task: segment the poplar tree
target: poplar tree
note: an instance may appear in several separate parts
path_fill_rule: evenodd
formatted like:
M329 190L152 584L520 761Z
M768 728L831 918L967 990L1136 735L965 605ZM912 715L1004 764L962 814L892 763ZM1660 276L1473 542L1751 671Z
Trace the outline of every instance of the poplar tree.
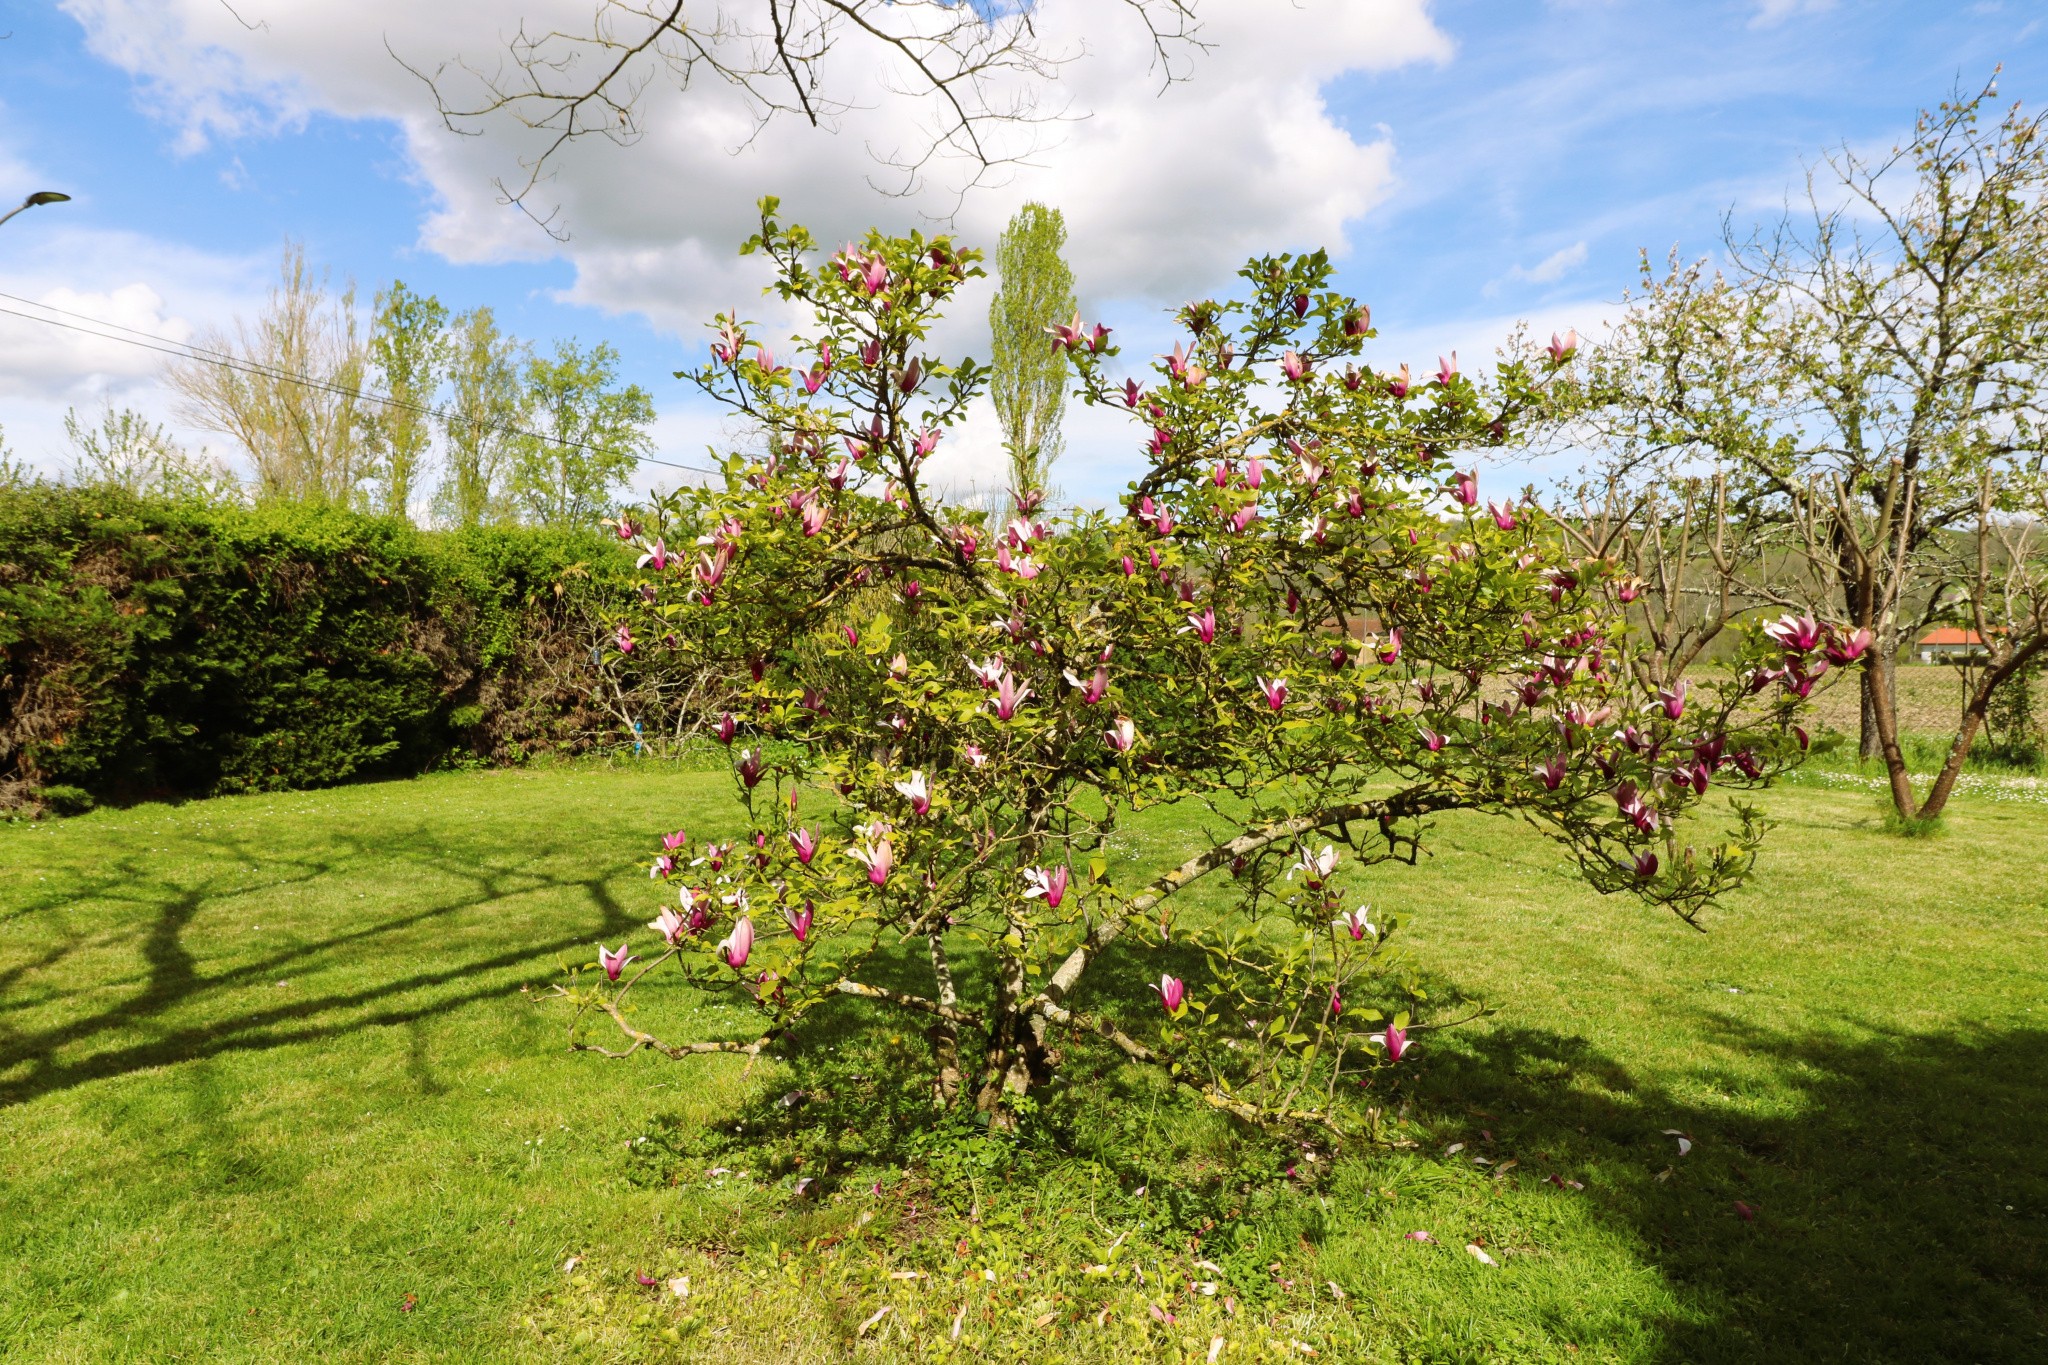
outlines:
M1067 235L1062 213L1033 201L1018 211L1000 237L996 262L1000 283L990 311L992 362L990 394L1001 423L1013 493L1045 488L1050 469L1064 447L1060 428L1065 402L1066 367L1064 357L1048 336L1047 325L1065 322L1077 309L1072 273L1061 254Z

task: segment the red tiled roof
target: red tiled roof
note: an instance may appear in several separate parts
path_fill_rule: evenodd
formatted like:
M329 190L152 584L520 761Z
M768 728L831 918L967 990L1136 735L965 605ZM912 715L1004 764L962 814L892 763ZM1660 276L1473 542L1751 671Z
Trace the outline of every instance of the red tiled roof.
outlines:
M1923 646L1953 646L1984 645L1984 641L1978 633L1972 630L1957 628L1937 628L1930 631L1920 639L1919 644Z

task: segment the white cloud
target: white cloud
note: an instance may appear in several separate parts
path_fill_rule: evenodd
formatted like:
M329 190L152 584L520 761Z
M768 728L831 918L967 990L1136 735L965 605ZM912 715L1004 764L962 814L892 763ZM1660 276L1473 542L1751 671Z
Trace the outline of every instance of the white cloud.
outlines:
M891 74L879 66L843 92L857 105L831 136L784 118L752 138L746 106L716 82L701 80L685 93L654 82L642 112L643 140L627 148L592 140L569 149L536 204L558 204L571 240L558 244L498 200L493 177L517 178L519 157L535 150L535 134L501 119L482 137L455 137L440 125L427 90L389 54L429 67L460 53L481 64L501 54L506 15L500 0L362 0L351 5L244 0L233 13L213 0L64 0L97 52L135 75L153 109L188 146L296 126L315 113L395 120L418 175L440 201L421 229L423 244L457 262L566 258L577 271L566 298L682 330L717 308L753 299L761 273L732 254L753 226L755 198L774 192L826 241L852 235L877 219L901 228L954 210L945 167L921 195L891 200L873 192L878 166L862 150L915 144L919 111L886 97ZM1177 298L1214 287L1251 251L1322 245L1342 250L1346 226L1387 196L1393 181L1391 141L1383 134L1359 138L1330 115L1320 89L1336 76L1449 59L1450 43L1428 18L1426 0L1209 0L1200 8L1209 51L1193 59L1192 79L1161 91L1150 48L1123 8L1091 0L1044 0L1035 20L1050 49L1084 53L1060 69L1052 97L1087 115L1047 129L1057 139L995 187L969 196L954 221L967 240L989 244L1010 210L1029 197L1060 205L1070 221L1075 269L1085 298ZM529 27L588 25L593 0L531 0L522 10Z
M168 244L137 233L81 229L18 231L27 218L8 225L10 251L0 266L0 352L0 419L14 455L49 470L59 466L64 447L62 419L67 408L92 409L104 401L133 406L159 419L172 407L159 377L168 357L149 348L149 340L184 341L197 331L195 320L222 320L260 305L272 261L223 257Z
M1514 278L1533 283L1554 283L1585 262L1588 254L1588 243L1581 240L1547 256L1534 267L1526 268L1516 267L1510 272Z
M1777 25L1798 14L1823 12L1833 7L1834 0L1755 0L1756 10L1749 25L1753 28L1765 28Z

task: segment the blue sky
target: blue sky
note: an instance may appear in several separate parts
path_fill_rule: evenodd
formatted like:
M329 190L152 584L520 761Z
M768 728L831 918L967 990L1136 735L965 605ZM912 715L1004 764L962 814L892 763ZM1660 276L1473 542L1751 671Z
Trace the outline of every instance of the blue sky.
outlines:
M1882 148L1908 130L1915 109L2003 68L2003 97L2048 100L2048 2L2015 0L1959 6L1783 0L1350 0L1215 0L1215 49L1167 99L1157 99L1110 34L1087 34L1097 54L1067 70L1064 89L1097 115L1041 154L1044 173L971 196L958 226L983 238L1027 192L1069 205L1086 304L1144 347L1165 303L1228 288L1231 263L1247 250L1328 245L1341 254L1341 283L1374 305L1386 360L1430 360L1440 346L1483 357L1512 320L1593 327L1632 277L1638 250L1709 253L1726 212L1744 223L1773 215L1814 155L1832 142ZM12 6L0 51L0 200L51 187L77 197L0 226L0 290L175 337L225 322L259 302L284 237L369 291L396 275L460 308L487 302L518 335L611 340L663 410L663 453L691 461L719 427L669 374L702 351L690 319L743 294L751 278L728 257L753 196L777 191L831 230L907 223L924 204L874 196L851 171L860 134L783 129L746 154L706 148L693 109L671 102L676 137L632 149L575 152L559 182L572 239L559 244L493 201L488 182L517 156L510 133L456 140L440 132L425 94L382 50L386 41L413 56L489 50L509 0L449 0L429 22L395 0L246 0L235 7L255 30L225 20L217 0L68 0L60 7ZM150 357L0 317L0 418L18 455L54 466L62 410L107 398L169 416ZM1131 474L1133 455L1119 431L1081 423L1060 477L1074 497L1107 498ZM958 473L974 478L990 449L965 441ZM985 351L971 318L953 341Z

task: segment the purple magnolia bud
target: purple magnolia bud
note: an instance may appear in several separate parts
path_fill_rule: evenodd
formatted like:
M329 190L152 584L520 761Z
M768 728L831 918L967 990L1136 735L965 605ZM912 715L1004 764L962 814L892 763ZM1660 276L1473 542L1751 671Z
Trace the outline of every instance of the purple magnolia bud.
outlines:
M1476 476L1475 472L1461 472L1454 475L1452 492L1455 500L1463 506L1470 507L1476 504L1478 499Z
M609 981L618 982L623 968L636 958L627 953L627 943L622 943L616 951L607 949L600 942L599 947L598 963Z
M1363 337L1371 328L1371 315L1369 307L1361 305L1346 315L1343 321L1343 332L1348 337Z
M1184 983L1179 979L1163 974L1159 982L1152 988L1159 992L1164 1006L1168 1013L1177 1016L1183 1008L1185 993Z
M743 914L735 924L729 935L717 945L716 953L730 966L736 969L744 966L748 959L754 942L754 930L749 918Z
M814 837L808 828L800 828L788 835L800 863L806 866L810 865L816 853L817 845Z
M1390 1026L1383 1034L1373 1035L1383 1044L1390 1062L1398 1063L1409 1048L1407 1030Z
M1660 861L1654 851L1647 851L1635 859L1634 870L1638 879L1646 881L1655 878Z
M1674 688L1660 689L1657 695L1662 705L1663 710L1668 719L1675 722L1681 718L1684 712L1689 684L1681 679Z
M1043 897L1049 909L1057 909L1062 902L1069 883L1070 871L1064 864L1050 869L1036 868L1025 869L1027 888L1023 894L1025 898Z
M813 903L807 899L801 912L792 912L785 906L783 913L794 937L800 942L806 942L814 919L815 908Z

